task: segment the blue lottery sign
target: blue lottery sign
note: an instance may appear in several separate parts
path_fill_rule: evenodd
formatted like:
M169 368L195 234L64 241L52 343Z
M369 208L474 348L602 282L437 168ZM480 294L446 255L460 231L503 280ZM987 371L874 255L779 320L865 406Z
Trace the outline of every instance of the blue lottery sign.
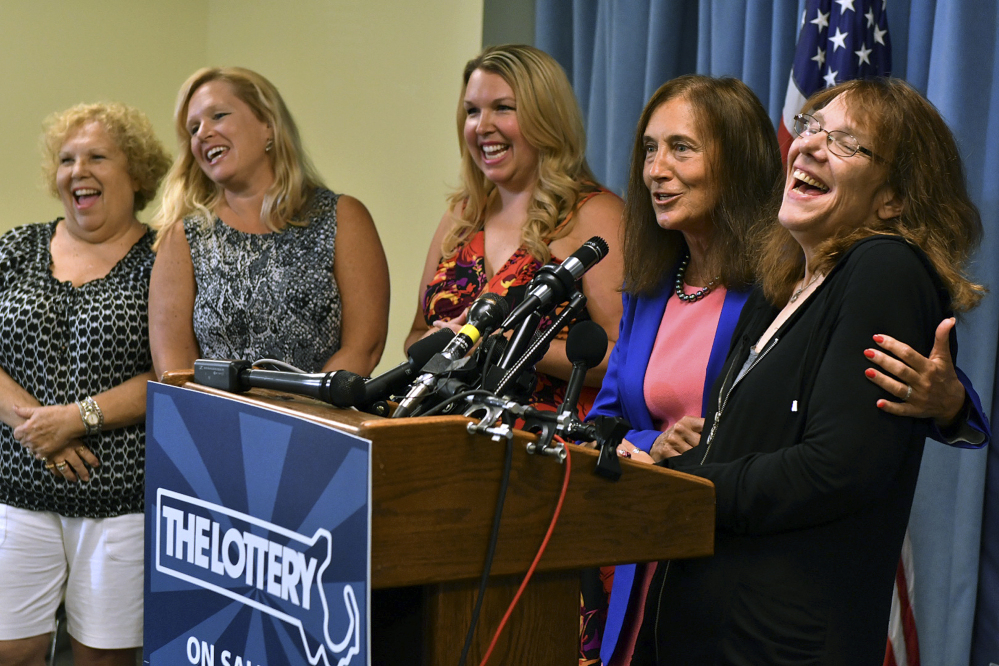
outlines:
M144 663L249 666L292 664L343 666L367 664L370 563L370 441L312 422L197 391L150 383L147 410L145 634Z

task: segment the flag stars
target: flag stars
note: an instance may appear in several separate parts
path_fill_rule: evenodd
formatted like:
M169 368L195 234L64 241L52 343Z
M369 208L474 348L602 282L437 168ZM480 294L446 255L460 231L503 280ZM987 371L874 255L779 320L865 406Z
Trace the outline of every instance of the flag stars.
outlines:
M838 75L838 70L836 71L829 70L823 77L827 87L831 87L836 85L836 78Z
M886 45L884 38L888 31L887 29L881 30L878 26L874 26L874 38L875 42L882 45Z
M840 13L844 15L847 10L851 11L855 11L854 4L854 0L836 0L836 3L840 5Z
M872 50L867 48L866 44L862 44L861 49L854 52L858 57L858 68L864 64L871 65L869 58L870 53L871 54Z
M825 64L826 56L826 52L820 47L818 47L816 55L811 58L811 60L816 62L820 68Z
M868 29L872 28L875 24L876 20L874 15L873 8L869 8L867 13L864 15L867 20L867 27Z
M831 12L827 13L823 13L820 9L816 11L818 16L809 23L815 24L820 32L825 29L829 27L829 17Z
M846 48L845 41L849 34L841 32L840 28L837 26L836 34L828 39L834 46L833 50L834 52L840 48Z

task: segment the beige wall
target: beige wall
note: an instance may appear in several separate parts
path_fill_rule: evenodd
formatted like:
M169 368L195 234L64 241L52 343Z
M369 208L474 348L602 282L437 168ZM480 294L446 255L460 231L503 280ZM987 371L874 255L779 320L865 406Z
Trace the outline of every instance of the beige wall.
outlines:
M43 117L80 102L117 100L139 107L149 115L164 142L172 138L170 117L177 84L204 60L208 8L204 0L173 0L161 3L126 0L100 0L95 3L73 3L60 0L3 0L0 4L0 231L26 223L52 219L62 213L62 206L46 192L40 174L39 139Z
M147 111L166 146L176 151L171 116L176 89L191 72L203 65L241 65L260 71L278 86L300 126L306 147L330 188L358 197L371 210L387 253L393 282L389 340L380 370L402 361L401 346L416 307L417 284L429 240L443 210L445 195L457 181L458 155L454 118L462 65L479 51L482 31L482 0L293 0L282 3L265 0L173 0L161 3L130 0L101 0L85 5L53 0L1 0L0 11L0 107L0 230L57 216L62 209L41 186L37 145L42 117L79 101L118 99Z

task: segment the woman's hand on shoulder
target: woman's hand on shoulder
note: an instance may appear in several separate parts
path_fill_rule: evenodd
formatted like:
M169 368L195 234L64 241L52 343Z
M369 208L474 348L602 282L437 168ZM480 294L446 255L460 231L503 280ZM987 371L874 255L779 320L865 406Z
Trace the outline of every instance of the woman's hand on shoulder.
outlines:
M150 280L149 311L149 328L150 344L156 377L160 378L165 371L191 368L201 353L193 330L193 313L196 285L190 249L182 222L177 222L167 229L160 241Z
M381 358L387 336L390 292L389 271L386 256L374 222L366 207L358 199L342 194L337 201L337 224L334 275L340 291L342 306L341 347L327 362L324 370L345 369L365 376L370 374Z
M933 418L940 427L950 425L957 418L964 404L966 392L955 371L949 344L949 336L956 323L954 317L941 321L936 330L934 346L927 358L923 356L906 344L887 335L879 334L874 336L874 340L887 354L878 349L865 349L865 356L883 370L868 368L865 372L868 379L899 399L899 402L882 399L877 402L877 407L890 414L919 418Z

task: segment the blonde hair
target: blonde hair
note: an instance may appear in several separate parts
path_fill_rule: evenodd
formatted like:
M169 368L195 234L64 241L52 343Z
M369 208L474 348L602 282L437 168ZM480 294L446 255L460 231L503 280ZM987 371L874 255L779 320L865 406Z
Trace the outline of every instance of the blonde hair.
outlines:
M464 107L464 97L470 76L476 69L501 76L514 91L518 124L523 137L538 153L538 178L528 210L528 219L522 230L522 242L534 258L545 264L552 258L546 242L568 234L570 225L562 229L558 228L574 209L585 184L596 185L585 158L585 133L581 114L567 77L558 63L549 55L533 47L524 45L502 45L488 48L466 64L457 112L457 126L462 165L461 172L462 185L449 199L449 210L454 223L444 239L441 250L444 256L449 256L483 227L488 207L497 195L496 187L477 167L464 140L464 126L467 114Z
M184 82L178 93L174 117L180 153L168 173L161 208L152 225L159 230L158 242L170 227L192 213L198 213L208 220L214 219L212 211L223 197L223 188L206 176L197 163L191 150L190 135L187 125L187 115L190 99L201 86L212 81L222 81L229 85L233 94L248 106L257 118L271 127L273 132L273 148L269 153L275 176L274 181L265 193L260 216L266 227L273 231L279 231L289 224L305 227L309 219L295 219L312 193L322 182L302 147L298 129L279 92L265 77L248 69L236 67L200 68Z
M816 270L828 271L849 247L862 238L878 234L896 234L924 251L946 287L955 311L964 312L976 306L986 291L984 287L969 280L965 273L971 254L980 242L983 232L980 214L967 192L962 162L955 139L939 112L917 91L901 79L882 78L863 80L852 80L814 94L804 105L804 111L822 109L842 94L848 103L851 119L871 137L873 151L884 165L884 187L889 188L901 204L901 215L869 226L846 228L815 248ZM774 303L787 302L796 281L803 275L804 259L800 248L786 229L776 223L770 228L759 258L759 276L765 295Z
M158 140L146 115L137 109L117 102L100 103L76 105L64 111L55 113L46 118L43 124L44 130L42 137L43 173L48 188L54 196L58 196L56 175L59 164L59 154L69 135L90 122L95 122L101 125L125 156L129 175L139 188L134 196L133 211L141 211L155 196L160 182L170 166L171 160L162 143Z

